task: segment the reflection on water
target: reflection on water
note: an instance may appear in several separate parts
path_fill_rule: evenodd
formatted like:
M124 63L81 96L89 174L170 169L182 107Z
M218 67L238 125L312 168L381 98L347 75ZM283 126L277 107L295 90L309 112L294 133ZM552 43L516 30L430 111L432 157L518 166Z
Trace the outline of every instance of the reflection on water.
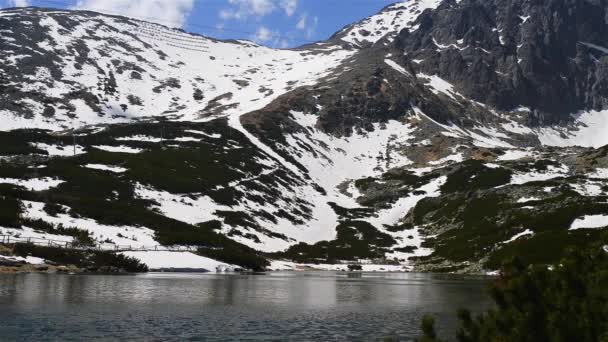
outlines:
M367 274L354 276L343 273L274 273L266 275L149 274L134 276L78 276L37 274L0 276L0 340L71 340L78 341L91 339L180 340L369 340L390 336L398 336L406 340L416 337L421 316L427 312L437 315L440 325L453 329L455 312L460 306L480 310L490 305L485 289L486 281L482 279L422 274Z

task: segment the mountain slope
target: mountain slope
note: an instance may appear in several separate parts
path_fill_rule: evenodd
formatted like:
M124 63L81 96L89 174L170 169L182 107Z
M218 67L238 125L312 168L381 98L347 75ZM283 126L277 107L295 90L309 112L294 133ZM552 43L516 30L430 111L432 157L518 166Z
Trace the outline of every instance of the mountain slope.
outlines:
M15 117L26 119L13 122L13 128L31 128L33 124L40 128L58 130L100 123L126 122L144 117L161 116L184 120L201 120L218 114L227 115L259 109L280 94L299 86L313 84L352 53L344 50L321 46L299 51L274 50L244 41L223 42L135 20L86 12L71 12L35 9L19 9L11 11L4 10L0 19L3 52L10 57L2 60L3 101L0 111L4 117Z
M473 272L496 268L502 259L516 253L540 263L555 259L566 246L583 246L608 224L606 201L607 162L602 147L608 140L599 134L606 126L605 56L602 15L608 7L602 1L560 0L543 3L460 0L414 0L389 6L380 13L342 29L327 41L291 50L274 50L244 41L220 41L131 19L86 12L30 8L0 11L0 48L7 58L0 58L0 117L2 121L0 187L4 200L20 208L6 213L0 224L3 233L70 239L47 227L60 224L88 231L97 241L113 244L213 246L198 253L233 264L256 268L264 267L263 257L308 263L354 261L397 264L395 268ZM288 267L289 262L274 263L271 267Z

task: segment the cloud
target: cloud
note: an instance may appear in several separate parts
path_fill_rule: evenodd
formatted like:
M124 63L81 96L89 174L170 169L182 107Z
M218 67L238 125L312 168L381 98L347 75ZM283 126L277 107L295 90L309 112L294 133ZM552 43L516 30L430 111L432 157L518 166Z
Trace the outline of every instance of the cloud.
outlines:
M303 14L300 18L296 25L296 28L299 30L303 30L306 28L307 16L308 18L307 14Z
M251 17L262 17L270 14L280 9L284 11L286 15L290 17L294 15L297 9L298 4L298 0L228 0L228 4L232 7L220 11L219 15L221 19L228 20L232 19L241 20Z
M280 5L283 10L285 11L286 15L290 17L293 16L296 11L298 4L298 0L282 0Z
M276 36L276 32L274 32L267 28L263 26L259 27L255 35L254 39L256 42L260 42L262 43L267 42L271 40Z
M220 12L220 17L225 20L232 19L244 19L250 16L257 16L261 17L272 13L276 8L275 3L271 0L228 0L228 3L235 8L225 9Z
M264 26L260 26L257 30L255 34L250 38L258 44L263 44L270 47L277 48L288 48L290 45L290 38L286 37L280 35L279 31L270 29Z
M78 0L74 8L126 16L154 22L174 27L183 27L187 18L194 6L194 0L173 0L169 1L165 0Z
M254 22L257 28L256 32L250 34L250 39L260 44L277 48L286 48L292 45L296 38L293 31L290 32L283 29L277 30L273 27L274 21L269 21L276 19L277 15L292 18L288 21L297 23L296 27L303 32L314 32L318 20L315 16L314 20L306 15L302 16L298 15L298 7L301 0L224 0L228 5L219 12L219 17L223 23L232 20L237 20L243 22ZM311 29L310 23L314 23Z
M302 14L296 25L297 30L305 31L306 40L307 39L312 39L315 34L318 26L319 20L320 19L316 16L309 18L307 13Z
M30 4L29 0L11 0L7 3L9 3L9 7L26 7L30 6Z
M306 35L307 39L311 39L316 34L317 26L318 28L319 19L316 15L313 19L312 24L309 24L309 26L306 32Z

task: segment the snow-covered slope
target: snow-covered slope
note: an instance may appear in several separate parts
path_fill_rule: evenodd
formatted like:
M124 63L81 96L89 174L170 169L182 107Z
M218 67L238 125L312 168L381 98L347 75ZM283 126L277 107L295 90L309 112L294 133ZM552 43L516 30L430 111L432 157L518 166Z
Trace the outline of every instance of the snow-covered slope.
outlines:
M357 23L349 26L340 31L337 35L342 41L354 44L356 46L375 43L384 37L393 38L402 30L406 28L412 30L417 28L414 22L422 12L428 9L436 8L443 0L407 0L388 6L380 12Z
M327 41L291 50L272 49L246 41L221 41L132 19L85 12L28 8L0 11L0 200L5 207L15 206L15 217L0 217L0 232L68 240L76 238L59 233L73 226L98 242L138 246L161 245L211 246L187 257L181 265L246 266L261 256L305 263L351 261L473 271L479 271L488 257L528 240L540 239L548 228L542 219L568 231L571 219L608 213L604 172L608 167L604 151L569 146L599 147L608 142L601 134L606 126L605 96L602 92L602 52L596 36L578 45L579 38L565 39L563 77L576 89L571 92L590 96L567 103L583 114L565 118L543 97L569 90L531 64L540 53L533 50L535 38L527 29L543 21L536 16L512 20L505 13L516 13L543 6L516 0L522 7L496 2L421 0L411 0L388 6L379 13L343 29ZM178 254L139 252L139 257L155 267L170 267ZM566 208L557 222L551 221L560 207ZM581 241L571 235L558 241ZM65 133L76 128L74 137Z
M579 113L573 116L574 120L569 126L553 126L538 128L538 135L542 144L550 146L572 146L591 147L596 148L608 145L608 135L605 133L608 132L608 111L605 110L601 111L590 111Z
M0 33L4 57L0 70L13 94L13 104L0 106L0 118L4 123L1 129L36 128L59 130L95 124L124 122L145 117L162 115L182 120L204 120L223 115L237 115L261 108L280 95L299 86L315 84L317 80L327 75L354 52L331 46L318 46L303 50L275 50L246 41L220 41L141 21L86 12L68 12L34 9L2 10L0 18Z

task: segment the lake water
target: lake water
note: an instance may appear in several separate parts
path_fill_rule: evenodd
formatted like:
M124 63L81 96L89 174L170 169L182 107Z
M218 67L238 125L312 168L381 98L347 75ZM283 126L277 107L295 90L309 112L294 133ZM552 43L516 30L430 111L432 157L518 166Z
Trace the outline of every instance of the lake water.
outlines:
M263 341L268 340L291 341L365 341L393 337L408 341L418 336L420 320L425 313L436 314L441 335L453 335L456 324L455 313L458 308L463 307L479 310L489 307L490 303L486 290L487 280L454 276L423 274L355 274L319 272L315 273L273 273L262 275L160 274L118 276L25 274L15 275L0 275L0 341L88 341L92 340L197 341Z

